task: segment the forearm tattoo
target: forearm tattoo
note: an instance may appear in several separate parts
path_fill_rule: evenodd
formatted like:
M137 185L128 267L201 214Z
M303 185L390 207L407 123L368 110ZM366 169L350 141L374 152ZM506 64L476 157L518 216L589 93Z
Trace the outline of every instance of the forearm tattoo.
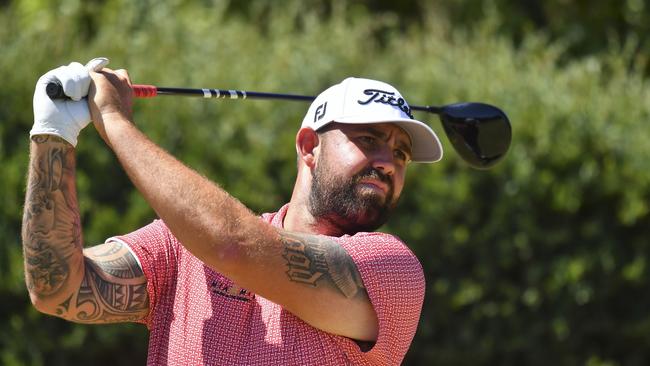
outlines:
M45 300L57 298L66 299L55 308L56 315L73 321L95 323L136 320L142 318L148 310L148 299L146 291L146 279L133 255L120 243L107 243L87 250L84 257L80 220L75 185L75 160L73 148L56 136L34 136L33 141L38 145L31 156L22 231L26 281L28 289L32 295Z
M33 141L39 144L48 143L48 148L36 150L31 158L22 229L26 281L29 291L39 297L46 297L59 291L70 275L69 264L76 252L79 259L82 246L80 225L74 181L75 160L73 148L62 140L51 136L35 136Z
M329 287L335 289L344 296L350 298L357 296L367 296L362 280L354 262L343 248L335 242L325 237L306 234L289 233L284 231L279 231L284 247L283 256L288 264L286 273L291 281L302 283L316 287Z

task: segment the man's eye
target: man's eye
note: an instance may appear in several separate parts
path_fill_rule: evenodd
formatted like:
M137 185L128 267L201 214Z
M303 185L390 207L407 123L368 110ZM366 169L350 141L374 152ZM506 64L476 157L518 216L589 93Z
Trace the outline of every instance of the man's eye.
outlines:
M406 153L401 150L395 150L394 152L394 156L398 159L405 162L408 161L408 157Z
M396 149L394 153L395 158L406 164L410 163L412 158L410 153L406 150L400 149Z

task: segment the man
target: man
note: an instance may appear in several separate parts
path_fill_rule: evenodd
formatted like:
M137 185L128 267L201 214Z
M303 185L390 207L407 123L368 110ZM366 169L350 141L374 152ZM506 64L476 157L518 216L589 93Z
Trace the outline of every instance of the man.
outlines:
M35 123L30 134L32 141L23 230L26 281L33 304L40 311L80 323L143 322L150 330L148 364L281 365L400 364L416 331L424 294L424 279L421 265L409 249L396 236L372 232L383 224L401 194L409 161L432 162L440 160L443 151L432 129L412 118L408 104L393 86L373 80L349 78L321 93L310 107L297 134L298 173L291 200L277 212L256 217L236 199L156 146L133 125L131 113L132 92L127 71L102 68L108 60L95 58L86 66L76 63L50 71L38 80L34 98ZM91 121L108 146L112 149L131 180L161 219L132 233L107 239L105 243L84 249L75 186L75 148L78 132ZM44 92L46 84L58 80L71 100L51 101Z

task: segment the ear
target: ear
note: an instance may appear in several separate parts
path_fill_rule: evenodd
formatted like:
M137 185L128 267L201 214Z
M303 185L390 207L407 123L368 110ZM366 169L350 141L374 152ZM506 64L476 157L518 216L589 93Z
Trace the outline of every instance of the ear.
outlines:
M316 158L320 144L320 137L313 129L309 128L301 128L298 132L296 136L296 148L298 156L299 161L303 161L308 167L313 168L315 164Z

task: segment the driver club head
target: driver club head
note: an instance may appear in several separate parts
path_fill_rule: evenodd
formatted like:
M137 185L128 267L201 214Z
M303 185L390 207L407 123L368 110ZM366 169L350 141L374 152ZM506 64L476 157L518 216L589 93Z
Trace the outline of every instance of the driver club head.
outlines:
M438 113L445 131L452 145L459 155L471 166L478 169L488 169L497 163L507 154L511 141L511 125L505 113L495 106L482 103L457 103L442 107Z

